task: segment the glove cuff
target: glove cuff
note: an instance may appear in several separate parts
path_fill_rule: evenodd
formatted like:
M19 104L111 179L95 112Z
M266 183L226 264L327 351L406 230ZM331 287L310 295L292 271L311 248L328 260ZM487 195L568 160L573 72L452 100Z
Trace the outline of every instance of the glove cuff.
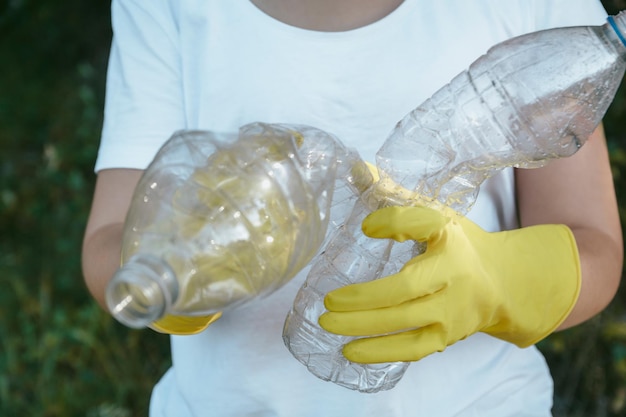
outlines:
M503 308L508 311L503 316L508 317L486 331L487 333L523 348L533 345L548 336L562 324L574 307L579 297L581 286L581 267L577 245L572 231L566 225L537 225L505 233L517 235L508 237L520 240L512 245L518 253L511 256L518 260L508 267L518 269L505 278L524 281L508 283L510 304Z

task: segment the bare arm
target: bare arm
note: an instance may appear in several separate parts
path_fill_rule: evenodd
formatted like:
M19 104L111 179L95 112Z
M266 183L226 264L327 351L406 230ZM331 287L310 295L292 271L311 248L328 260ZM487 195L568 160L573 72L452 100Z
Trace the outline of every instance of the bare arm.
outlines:
M603 129L599 127L580 151L572 157L555 161L542 169L518 170L516 174L520 215L522 226L538 224L559 223L568 225L573 232L579 249L582 271L582 288L577 304L560 328L568 328L591 318L605 308L613 298L618 288L622 269L623 255L623 243L617 205Z
M120 264L121 245L123 226L133 193L143 171L128 169L111 169L101 171L98 175L90 214L83 241L82 256L82 265L84 278L88 288L92 295L101 306L105 306L104 296L106 285Z

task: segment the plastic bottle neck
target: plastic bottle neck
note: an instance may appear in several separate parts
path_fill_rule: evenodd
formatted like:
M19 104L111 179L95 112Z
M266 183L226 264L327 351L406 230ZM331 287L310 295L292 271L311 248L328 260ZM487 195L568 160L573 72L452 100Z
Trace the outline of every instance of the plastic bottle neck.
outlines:
M606 26L610 27L615 35L619 39L620 45L622 49L626 48L626 11L623 11L614 16L608 16Z
M129 259L116 273L107 289L106 296L107 306L112 314L117 320L131 328L144 328L164 316L178 296L178 284L174 273L167 263L161 259L150 255L138 254Z

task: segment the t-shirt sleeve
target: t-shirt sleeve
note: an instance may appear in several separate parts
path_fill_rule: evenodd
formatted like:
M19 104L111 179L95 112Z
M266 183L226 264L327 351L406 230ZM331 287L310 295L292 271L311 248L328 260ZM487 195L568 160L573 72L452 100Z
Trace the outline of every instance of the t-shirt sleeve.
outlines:
M103 126L100 145L95 167L96 171L111 168L146 168L158 150L174 131L184 128L184 106L181 84L181 68L176 21L169 0L113 0L111 9L113 36L108 66Z

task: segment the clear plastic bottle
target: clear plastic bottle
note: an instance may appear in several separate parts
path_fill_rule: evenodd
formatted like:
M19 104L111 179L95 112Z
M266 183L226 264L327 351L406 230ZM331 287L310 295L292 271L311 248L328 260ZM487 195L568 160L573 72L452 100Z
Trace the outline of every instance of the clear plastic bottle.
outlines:
M125 224L122 252L122 265L109 283L106 294L108 308L116 319L129 327L140 328L148 326L167 333L189 333L202 330L215 314L276 290L307 265L320 248L325 238L341 146L334 137L312 127L255 123L241 128L238 136L199 131L182 131L175 134L161 149L143 175L136 189Z
M387 240L366 238L361 231L361 223L367 214L376 209L388 205L402 203L400 194L395 196L384 187L378 188L374 186L368 189L356 200L346 221L334 231L323 251L315 260L305 282L298 292L286 319L283 334L284 342L293 355L318 377L352 389L364 392L374 392L394 386L399 380L408 366L407 363L364 365L349 362L342 354L342 346L354 338L328 333L318 326L318 317L325 312L324 297L329 291L349 284L368 281L397 272L407 261L420 253L420 247L412 242L398 243Z
M362 195L345 225L338 230L316 260L287 317L283 334L285 343L294 356L318 377L351 389L368 392L391 389L402 378L408 363L366 365L349 362L341 353L342 346L353 338L329 334L319 327L317 320L324 311L323 297L331 290L352 283L369 281L395 272L411 257L420 253L422 249L392 242L364 238L359 223L370 210L390 204L419 204L440 207L444 205L465 214L473 204L480 185L483 181L505 167L537 168L552 159L570 156L578 150L601 121L624 75L626 54L626 14L621 13L602 26L561 28L532 33L509 40L495 46L398 123L377 154L376 162L381 179Z

